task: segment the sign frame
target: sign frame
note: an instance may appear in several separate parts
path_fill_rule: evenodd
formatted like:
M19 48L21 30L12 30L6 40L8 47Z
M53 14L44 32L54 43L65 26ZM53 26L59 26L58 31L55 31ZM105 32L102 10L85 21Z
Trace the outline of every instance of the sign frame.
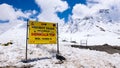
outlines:
M28 33L29 35L29 26L30 28L29 22L29 18L27 21L27 26L26 30L27 28L26 33L26 48L25 57L25 61L23 62L28 63L28 54L27 56L28 52L27 54L28 47L29 41L28 43L29 37ZM57 54L60 54L59 49L59 36L58 38L59 34L58 27L58 23L53 23L56 24L56 28L55 26L56 30L56 43L54 44L57 44Z

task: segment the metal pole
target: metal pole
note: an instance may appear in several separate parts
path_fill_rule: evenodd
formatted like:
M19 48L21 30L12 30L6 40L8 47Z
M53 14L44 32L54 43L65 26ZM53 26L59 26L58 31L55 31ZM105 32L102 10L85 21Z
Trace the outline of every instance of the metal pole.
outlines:
M26 36L26 48L25 59L27 63L27 51L28 47L27 49L28 45L28 31L29 23L28 25L29 20L27 20L27 25Z
M59 35L58 26L58 22L57 24L57 54L59 54Z

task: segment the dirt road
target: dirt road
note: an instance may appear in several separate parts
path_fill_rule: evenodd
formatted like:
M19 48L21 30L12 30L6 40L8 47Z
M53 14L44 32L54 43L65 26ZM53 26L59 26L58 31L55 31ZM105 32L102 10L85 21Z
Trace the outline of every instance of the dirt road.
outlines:
M106 44L102 45L98 45L92 46L87 46L75 45L71 45L71 47L76 47L82 49L87 49L100 51L104 51L110 54L117 53L119 53L120 55L120 46L113 46Z

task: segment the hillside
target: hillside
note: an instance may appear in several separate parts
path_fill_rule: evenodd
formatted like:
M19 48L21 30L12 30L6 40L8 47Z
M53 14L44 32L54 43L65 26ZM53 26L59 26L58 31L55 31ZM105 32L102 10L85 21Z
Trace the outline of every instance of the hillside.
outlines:
M119 25L120 27L120 22L118 20L114 20L114 18L109 18L112 16L110 16L112 12L113 11L111 11L107 9L101 9L97 12L96 13L96 14L90 16L86 16L82 18L75 18L77 19L70 18L70 21L62 27L60 34L61 34L61 37L67 40L70 39L68 40L73 40L79 42L82 40L88 40L88 44L90 45L99 44L97 45L101 44L105 44L105 43L114 45L118 45L120 44L119 41L120 35L119 37L120 33L120 30Z

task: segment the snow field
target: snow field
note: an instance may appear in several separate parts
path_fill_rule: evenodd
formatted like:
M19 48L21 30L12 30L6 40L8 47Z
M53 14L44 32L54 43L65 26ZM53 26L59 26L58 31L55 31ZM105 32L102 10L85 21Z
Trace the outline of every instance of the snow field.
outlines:
M0 67L9 66L14 66L21 67L26 65L30 65L34 67L31 68L49 68L47 67L52 68L95 68L93 67L98 68L112 68L114 67L119 68L120 66L120 61L119 57L120 59L120 54L117 53L113 54L109 54L105 52L101 52L93 50L85 49L73 48L69 46L66 46L70 44L65 44L61 42L60 43L60 52L62 56L64 56L67 60L62 64L55 64L59 61L55 58L56 51L56 47L58 46L54 45L28 45L28 59L35 59L39 58L40 60L31 61L30 63L24 63L20 61L24 59L25 59L25 46L21 45L17 45L19 46L12 44L14 45L6 46L0 46L0 51L1 49L0 56Z

